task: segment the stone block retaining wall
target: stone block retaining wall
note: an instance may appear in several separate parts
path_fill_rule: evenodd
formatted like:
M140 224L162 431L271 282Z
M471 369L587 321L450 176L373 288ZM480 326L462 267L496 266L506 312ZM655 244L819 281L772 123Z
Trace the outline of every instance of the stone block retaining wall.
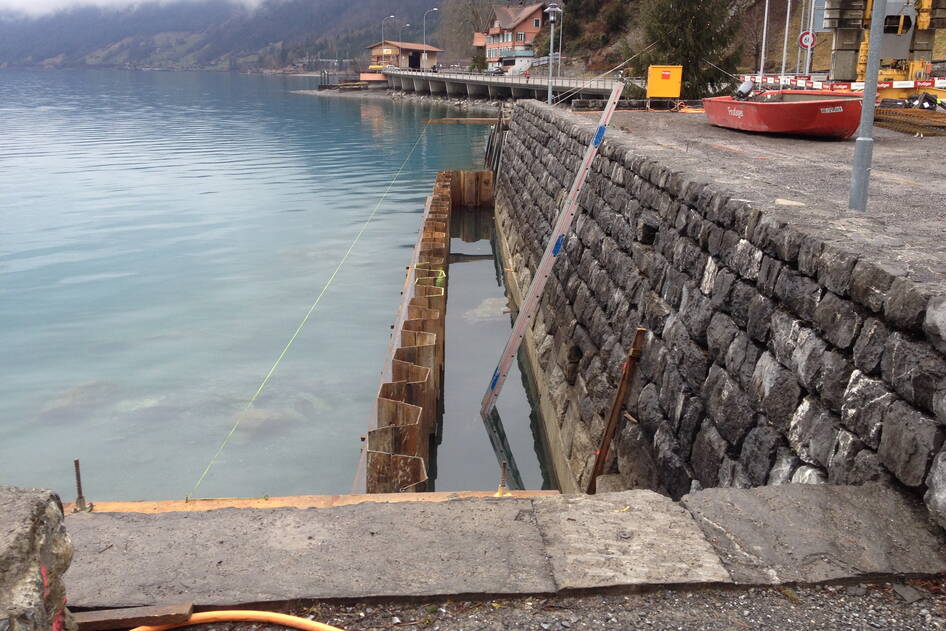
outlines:
M946 415L946 299L910 282L895 270L800 231L780 220L776 209L757 209L728 190L637 153L630 135L609 132L581 197L581 210L545 292L533 333L560 428L562 449L574 483L585 487L625 355L637 327L649 329L647 344L626 408L639 423L626 423L615 440L616 466L626 486L656 488L678 499L693 487L748 487L792 482L854 484L880 480L920 491L940 523L946 526L946 452L942 452ZM528 285L550 235L551 226L594 131L594 120L531 101L518 103L512 115L497 186L497 219L507 239L521 286Z

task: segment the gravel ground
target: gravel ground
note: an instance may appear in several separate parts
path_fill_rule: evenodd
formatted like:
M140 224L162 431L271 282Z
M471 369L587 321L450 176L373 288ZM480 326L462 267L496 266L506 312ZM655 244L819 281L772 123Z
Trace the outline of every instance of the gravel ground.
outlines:
M449 631L519 629L541 631L576 631L581 629L722 630L756 629L785 631L794 630L888 629L895 630L927 630L946 629L946 581L908 581L906 585L885 583L835 586L729 589L664 589L642 593L519 598L479 601L436 601L420 603L375 603L291 605L285 611L351 631L373 629L422 629ZM276 631L280 627L252 624L216 624L203 627L204 631ZM902 597L896 589L909 592Z

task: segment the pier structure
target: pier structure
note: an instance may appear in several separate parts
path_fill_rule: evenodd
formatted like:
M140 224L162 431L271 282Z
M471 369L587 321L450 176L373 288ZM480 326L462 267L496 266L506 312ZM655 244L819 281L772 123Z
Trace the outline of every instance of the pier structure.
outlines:
M536 76L514 75L494 75L464 72L420 72L393 68L382 71L390 88L403 91L463 98L518 99L532 99L545 100L548 89L548 77L538 71ZM552 78L552 91L556 98L567 94L569 99L607 97L619 81L607 79Z

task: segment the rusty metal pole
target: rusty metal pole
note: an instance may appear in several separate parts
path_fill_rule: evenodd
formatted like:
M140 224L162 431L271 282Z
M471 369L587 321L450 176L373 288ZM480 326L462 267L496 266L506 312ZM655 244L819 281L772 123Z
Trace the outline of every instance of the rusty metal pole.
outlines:
M609 453L611 443L615 435L626 395L629 389L637 363L640 357L646 329L638 328L626 361L623 368L617 391L611 409L608 421L599 448L596 452L596 458L587 489L587 494L596 494L596 478L603 473L605 464Z
M81 476L80 463L79 459L74 459L74 467L77 496L75 504L74 512L87 512L89 508L83 494Z

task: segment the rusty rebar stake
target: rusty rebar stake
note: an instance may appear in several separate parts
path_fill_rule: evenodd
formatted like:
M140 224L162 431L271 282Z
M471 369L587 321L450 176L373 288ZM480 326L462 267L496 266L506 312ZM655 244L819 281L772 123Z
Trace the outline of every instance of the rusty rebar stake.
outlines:
M91 505L87 503L84 497L82 487L80 464L79 459L74 459L75 483L76 481L77 496L74 507L74 512L89 512L91 509Z
M599 448L596 452L596 458L587 489L587 494L596 494L596 478L603 473L605 464L609 453L611 443L615 435L624 405L624 400L630 387L634 372L639 359L642 354L642 348L646 329L638 328L624 365L618 387L611 409L606 427Z

